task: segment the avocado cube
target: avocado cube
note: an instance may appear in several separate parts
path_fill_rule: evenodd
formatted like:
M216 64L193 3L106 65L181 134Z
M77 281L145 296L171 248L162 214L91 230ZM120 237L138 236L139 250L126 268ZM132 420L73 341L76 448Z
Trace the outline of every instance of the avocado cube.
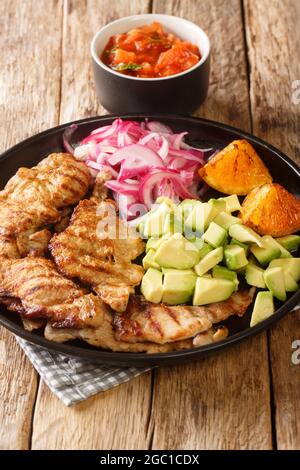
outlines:
M155 249L154 247L157 243L158 239L154 237L153 238L149 238L147 241L145 251L146 249L146 253L150 250Z
M235 290L235 283L229 280L225 279L208 278L204 277L198 277L196 282L193 300L193 305L204 305L212 303L219 302L223 301L227 299L232 295Z
M262 245L261 238L255 231L250 228L243 225L237 224L235 224L230 226L229 231L229 235L239 241L243 243L251 243L258 245L260 248Z
M290 252L297 251L300 245L300 236L298 235L289 235L287 236L281 237L276 239L277 242L281 244L284 248Z
M230 270L235 270L235 271L245 267L248 263L248 261L245 254L245 250L241 247L237 245L229 245L225 248L224 252L224 256L226 265Z
M300 258L286 258L282 259L278 259L272 260L269 266L270 267L281 267L284 271L289 273L294 279L297 283L300 279Z
M149 268L154 268L160 270L160 268L159 264L154 261L155 250L151 249L147 252L147 253L142 262L143 264L144 269L146 270Z
M214 218L214 222L218 224L220 226L227 230L229 229L231 225L238 224L242 224L242 223L241 219L238 218L231 215L226 212L221 212Z
M200 259L201 260L209 253L214 250L213 249L212 246L204 242L203 241L203 246L199 249L199 253Z
M204 234L203 239L208 243L215 248L219 246L223 245L227 238L227 231L218 225L214 222L211 222L208 228Z
M157 250L154 256L154 261L160 265L167 268L184 269L188 269L194 267L199 261L200 257L199 252L195 246L190 242L183 237L182 234L176 233L161 244Z
M280 250L280 258L291 258L292 256L288 250L287 250L271 236L267 235L263 237L262 238L263 243L266 242L270 245L268 246L273 246Z
M214 209L212 205L208 203L198 203L194 208L191 213L186 220L184 230L185 228L184 234L186 231L193 230L203 234L214 217Z
M226 211L226 203L222 198L216 199L211 198L208 202L212 206L214 210L213 215L214 219L219 213Z
M144 225L143 230L144 236L148 238L151 237L160 237L164 232L164 227L166 218L172 213L172 209L171 209L170 205L164 202L158 206L160 207L154 209L148 213Z
M154 303L161 303L163 293L162 272L153 268L149 268L143 277L141 285L141 292L147 301Z
M213 278L226 279L231 281L235 283L236 287L236 291L238 288L239 282L236 271L232 271L227 268L223 266L215 265L212 270L212 274Z
M233 212L241 210L241 206L237 195L231 195L229 196L221 198L226 202L226 212L232 213Z
M232 239L230 243L232 245L237 245L242 247L245 251L245 255L247 256L249 249L249 245L248 245L244 243L240 242L237 240L233 238Z
M274 313L275 309L274 310L273 294L268 291L264 291L258 293L256 297L250 323L250 327L254 327L254 326L268 318Z
M289 272L283 270L285 283L285 288L286 292L296 292L298 289L298 285L297 283Z
M200 260L200 261L194 268L198 276L201 276L206 273L216 265L222 261L223 257L223 249L222 247L218 247L210 252Z
M283 269L280 267L270 267L265 270L264 275L264 280L268 288L273 294L276 298L284 302L286 299L286 294L284 276Z
M177 207L178 209L181 213L184 220L190 215L193 210L195 206L201 204L201 202L197 200L193 199L184 199Z
M163 291L162 302L171 305L183 304L189 302L193 294L197 276L195 274L192 270L172 270L170 269L165 272L163 286Z
M173 200L165 196L160 196L156 199L155 204L162 204L164 203L167 204L173 211L174 207L175 206L176 206Z
M246 267L245 275L245 279L248 284L256 287L265 289L266 285L264 279L264 270L261 268L251 263L249 263Z
M165 220L163 224L163 234L168 234L170 235L174 233L181 233L182 231L182 222L179 218L175 217L175 216L176 215L173 213L166 215Z
M281 251L277 243L275 245L273 242L268 236L261 237L262 247L260 247L254 246L250 248L250 250L255 257L262 266L265 266L269 264L272 260L280 257L281 255Z

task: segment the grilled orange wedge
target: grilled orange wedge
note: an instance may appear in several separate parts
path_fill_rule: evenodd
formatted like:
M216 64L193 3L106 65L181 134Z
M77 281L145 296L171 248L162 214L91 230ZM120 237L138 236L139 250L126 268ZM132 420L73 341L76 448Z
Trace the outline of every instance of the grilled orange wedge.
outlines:
M263 184L272 182L272 178L268 170L260 158L251 144L245 140L236 140L231 143L216 155L204 166L199 170L199 174L209 186L223 193L228 194L246 195L254 188Z
M271 183L273 184L266 184L260 187L254 189L248 194L243 203L240 215L243 223L262 235L270 235L277 237L291 234L300 230L300 200L298 199L279 184Z

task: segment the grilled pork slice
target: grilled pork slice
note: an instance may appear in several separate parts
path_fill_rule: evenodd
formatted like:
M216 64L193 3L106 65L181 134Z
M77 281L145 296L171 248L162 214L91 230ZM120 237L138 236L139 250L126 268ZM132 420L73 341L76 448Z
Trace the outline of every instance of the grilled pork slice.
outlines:
M158 344L162 344L187 339L210 329L214 323L218 323L226 319L232 315L236 315L240 316L244 315L252 300L255 289L248 291L240 291L232 295L228 300L201 307L191 306L169 306L162 304L157 305L146 302L142 296L132 296L129 302L127 310L122 314L116 314L114 318L114 325L116 332L116 338L121 341L132 343L150 341Z
M163 344L157 344L149 342L131 343L124 342L116 339L112 324L113 320L111 313L105 311L104 320L100 326L96 328L70 329L57 329L49 322L45 329L44 334L47 339L60 343L76 339L80 339L95 347L116 352L135 352L158 353L168 352L173 350L186 349L193 347L192 340L181 341Z
M50 155L33 168L20 168L16 174L9 180L4 189L0 194L0 256L15 258L25 256L29 253L41 256L47 247L50 237L49 232L43 230L50 225L58 223L62 216L61 210L65 207L75 204L84 196L88 189L90 180L89 170L84 163L78 162L69 154L58 153ZM37 234L41 230L41 235Z
M64 278L56 271L54 263L43 258L28 257L21 259L2 259L0 265L0 302L6 305L9 310L14 311L29 319L46 318L56 327L82 328L86 326L97 327L103 322L103 315L107 308L100 298L93 294L87 294L71 281Z
M112 314L106 311L104 314L104 319L102 325L96 328L71 329L63 328L58 329L53 327L49 321L44 331L45 337L50 340L60 343L76 339L80 339L93 346L106 350L111 350L115 352L145 352L150 354L170 352L176 350L188 349L219 341L227 336L228 331L224 326L216 329L212 328L206 332L201 333L194 338L185 340L162 344L158 344L150 342L144 342L130 343L122 341L116 339L112 324L113 320Z
M144 251L144 244L140 237L122 221L117 216L115 203L110 200L101 201L100 204L95 197L89 200L84 200L79 203L74 212L69 226L64 232L54 235L49 246L51 253L60 272L65 276L72 279L77 279L93 288L103 300L115 310L122 311L126 309L130 293L134 292L134 287L140 283L143 275L143 268L131 262Z

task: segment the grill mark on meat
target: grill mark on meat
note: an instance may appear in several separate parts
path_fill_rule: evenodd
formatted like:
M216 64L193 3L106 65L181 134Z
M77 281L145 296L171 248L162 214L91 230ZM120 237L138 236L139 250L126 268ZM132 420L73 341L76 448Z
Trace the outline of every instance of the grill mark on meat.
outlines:
M234 315L243 316L252 301L255 289L250 289L250 291L241 291L233 294L231 298L225 301L200 307L196 306L186 306L182 305L174 306L166 306L162 304L152 304L137 296L132 296L129 302L126 312L122 313L116 313L114 319L114 325L116 333L116 338L128 343L132 343L144 341L149 341L161 344L194 337L196 335L210 329L213 324L226 320L229 316ZM137 323L140 329L139 334L135 334Z
M57 290L64 285L61 282L61 286L55 284L47 283L49 282L46 283L42 283L34 286L24 291L24 296L28 297L31 296L39 291L44 289L48 291ZM72 296L73 299L78 297L82 294L81 293L78 289L78 295L76 295ZM70 286L70 288L72 287L74 286Z
M175 322L176 322L179 326L180 322L177 317L176 312L174 311L166 305L163 306L165 310L168 314L174 321Z

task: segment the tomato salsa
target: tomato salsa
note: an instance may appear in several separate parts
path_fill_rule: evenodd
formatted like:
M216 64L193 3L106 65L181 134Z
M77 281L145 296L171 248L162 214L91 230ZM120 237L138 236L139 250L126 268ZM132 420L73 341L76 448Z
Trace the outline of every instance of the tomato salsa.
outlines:
M101 60L112 69L124 74L136 77L147 78L164 77L180 73L191 68L202 58L198 47L190 42L183 41L172 34L164 32L161 24L155 21L150 25L146 25L133 29L126 33L122 34L116 34L110 38L101 56Z

